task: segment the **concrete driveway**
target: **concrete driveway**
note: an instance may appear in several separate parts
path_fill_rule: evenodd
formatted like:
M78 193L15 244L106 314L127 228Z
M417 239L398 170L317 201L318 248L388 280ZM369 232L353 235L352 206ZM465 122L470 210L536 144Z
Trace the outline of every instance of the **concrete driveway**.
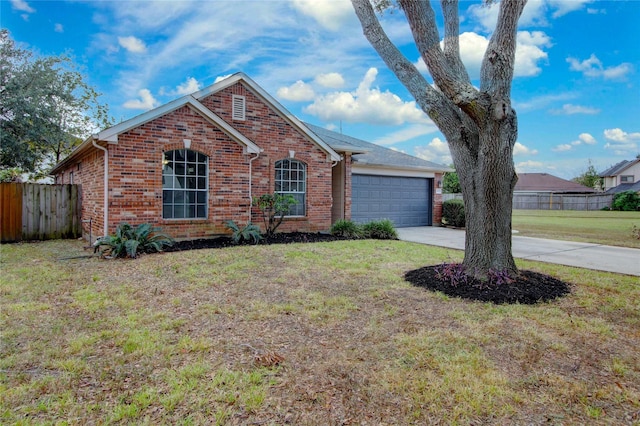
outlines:
M527 237L518 236L514 234L512 241L512 250L514 257L524 259L624 274L640 276L640 249L626 248L595 244ZM465 236L465 231L456 229L435 226L425 227L397 228L399 239L405 241L464 250Z

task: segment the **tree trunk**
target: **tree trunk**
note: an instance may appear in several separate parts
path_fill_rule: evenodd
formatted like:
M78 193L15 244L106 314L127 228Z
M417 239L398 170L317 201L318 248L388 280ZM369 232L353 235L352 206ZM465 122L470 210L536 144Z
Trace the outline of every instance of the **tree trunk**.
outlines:
M465 206L466 234L464 264L467 273L481 279L486 279L490 270L505 272L511 275L517 274L517 270L512 254L512 203L513 191L517 179L512 154L517 135L516 127L513 125L515 114L510 119L503 121L494 121L479 132L480 150L476 152L466 149L465 145L449 143L457 148L452 150L453 159L460 180Z

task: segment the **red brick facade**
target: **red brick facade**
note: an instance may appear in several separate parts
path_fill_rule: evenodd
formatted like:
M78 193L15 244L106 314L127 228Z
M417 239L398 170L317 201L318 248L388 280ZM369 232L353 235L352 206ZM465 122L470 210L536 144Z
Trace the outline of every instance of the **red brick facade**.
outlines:
M275 162L289 157L292 150L295 160L305 162L307 173L306 216L287 218L279 230L316 231L328 230L331 225L331 161L326 152L291 125L240 82L233 86L202 99L203 103L262 149L260 155L243 153L244 147L187 105L119 135L117 144L104 144L109 152L109 192L108 231L113 233L117 225L123 222L134 224L149 222L162 228L163 232L179 239L206 237L228 233L223 223L230 219L243 226L248 221L251 207L250 194L254 196L274 192ZM190 149L208 156L209 190L207 219L162 219L163 190L162 185L163 152L185 148L185 139L190 140ZM56 176L58 182L68 182L72 171L74 183L82 185L83 209L83 221L91 220L93 237L103 235L104 202L103 191L104 153L95 148L86 155L70 165ZM231 117L231 98L233 94L242 94L246 100L246 121L234 121ZM253 208L251 221L262 226L262 218L258 210ZM84 232L88 239L89 223L84 222ZM249 189L249 170L253 170Z
M177 239L203 238L229 233L223 222L231 219L241 226L250 221L263 227L261 212L251 205L251 197L275 192L275 164L280 160L292 158L306 165L306 203L304 216L286 218L279 231L327 231L335 218L351 218L352 200L352 154L344 153L340 163L336 152L302 129L267 95L254 85L239 80L215 91L200 93L199 100L184 98L139 120L134 119L101 132L96 140L88 140L73 154L56 167L56 183L73 183L81 185L83 230L86 239L112 233L118 225L124 222L134 225L147 222L159 227L167 234ZM186 148L207 156L208 178L206 218L190 219L163 219L163 153ZM105 152L94 144L108 150L108 226L105 232L104 186ZM234 119L232 112L233 95L244 97L245 120ZM434 191L433 224L439 224L441 215L441 196ZM332 209L334 195L340 198L337 202L344 205ZM436 181L441 180L441 175L436 175Z

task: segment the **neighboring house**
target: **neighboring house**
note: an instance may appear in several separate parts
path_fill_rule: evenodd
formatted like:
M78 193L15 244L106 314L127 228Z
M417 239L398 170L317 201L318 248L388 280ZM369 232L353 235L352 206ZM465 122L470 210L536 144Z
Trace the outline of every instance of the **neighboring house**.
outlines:
M597 192L592 188L545 173L518 173L518 180L514 189L514 195L531 193L542 194L540 193L567 194L592 193Z
M335 221L345 218L360 221L389 218L399 226L429 225L439 222L441 209L440 183L446 167L301 122L245 74L237 73L211 86L173 101L102 131L86 140L51 171L57 183L76 183L82 186L82 214L84 235L103 235L113 233L117 225L123 222L134 224L149 222L162 228L165 233L179 239L208 237L228 233L223 223L230 219L243 226L249 220L262 225L260 213L251 203L252 196L276 192L294 195L297 201L282 225L282 231L327 231Z
M599 174L600 177L603 178L603 189L608 193L616 193L635 188L636 191L640 191L636 183L640 182L640 158L636 158L633 160L624 160Z

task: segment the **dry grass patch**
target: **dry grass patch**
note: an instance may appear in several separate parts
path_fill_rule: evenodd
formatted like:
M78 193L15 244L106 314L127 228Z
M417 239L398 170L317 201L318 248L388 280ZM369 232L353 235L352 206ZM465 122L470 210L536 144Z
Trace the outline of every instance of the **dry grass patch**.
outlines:
M60 259L84 254L80 242L55 241L46 243L1 245L0 326L0 422L11 424L69 423L144 424L530 424L638 424L640 418L640 288L635 277L522 261L519 267L548 274L574 284L572 295L542 305L499 305L464 301L410 286L402 278L405 272L422 266L460 260L460 252L396 241L349 241L326 243L239 247L148 255L136 260L106 261L93 258Z

